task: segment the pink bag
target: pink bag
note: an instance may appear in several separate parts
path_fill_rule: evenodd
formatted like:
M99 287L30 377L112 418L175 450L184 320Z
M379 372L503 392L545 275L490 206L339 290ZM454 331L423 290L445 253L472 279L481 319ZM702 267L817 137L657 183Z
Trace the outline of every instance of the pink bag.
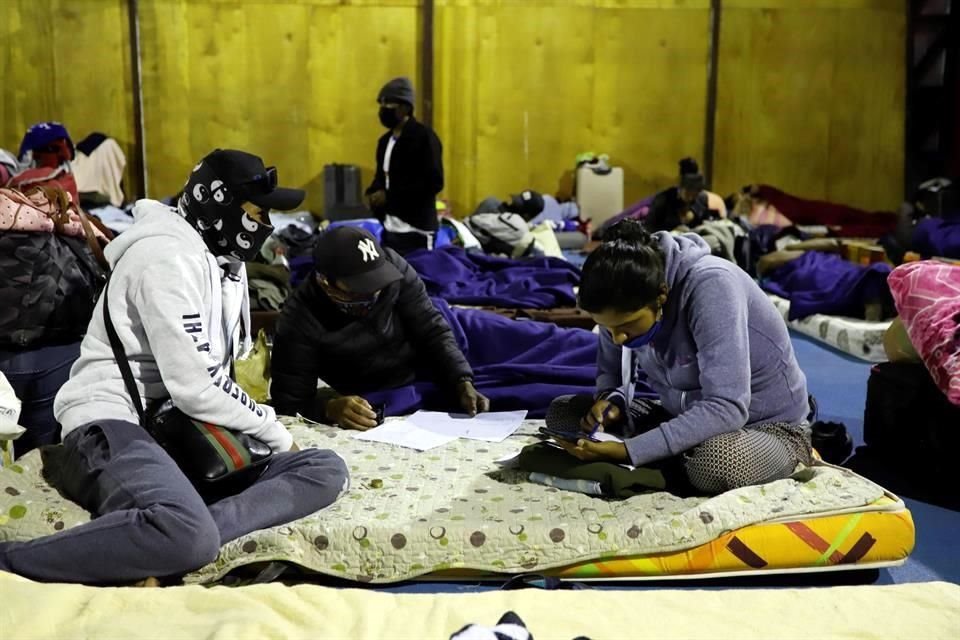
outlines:
M923 261L905 264L895 269L888 277L888 283L902 322L914 347L921 357L935 382L953 404L960 405L960 266L934 261Z
M84 229L78 209L70 200L70 196L61 189L46 187L35 187L25 192L10 188L0 188L0 232L7 231L49 233L55 232L66 236L79 237L84 235ZM94 228L93 233L99 238L106 238L98 229Z
M55 167L36 167L23 170L9 178L4 186L13 188L26 192L37 186L61 189L69 194L74 204L79 206L79 196L76 180L66 164Z

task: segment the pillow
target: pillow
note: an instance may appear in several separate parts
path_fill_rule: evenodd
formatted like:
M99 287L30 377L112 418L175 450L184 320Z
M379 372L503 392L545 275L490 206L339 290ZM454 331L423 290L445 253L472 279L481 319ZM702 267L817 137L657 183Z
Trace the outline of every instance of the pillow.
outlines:
M934 381L953 404L960 405L960 267L937 261L922 261L901 265L888 276L888 283L901 319L910 339L929 371Z

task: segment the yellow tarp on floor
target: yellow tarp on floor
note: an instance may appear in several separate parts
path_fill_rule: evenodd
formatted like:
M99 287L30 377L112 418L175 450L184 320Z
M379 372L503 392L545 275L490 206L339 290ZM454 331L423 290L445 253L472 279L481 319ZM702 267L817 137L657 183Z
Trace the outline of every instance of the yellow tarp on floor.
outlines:
M569 640L583 634L595 640L629 638L686 639L763 638L952 639L960 637L960 586L946 583L794 589L598 591L503 591L467 594L393 594L357 589L337 589L308 585L290 587L274 584L238 588L190 586L164 589L98 588L59 584L45 585L0 572L0 637L21 640L68 638L206 639L225 640L282 638L320 640L326 638L443 640L468 622L493 624L506 609L518 612L538 640Z

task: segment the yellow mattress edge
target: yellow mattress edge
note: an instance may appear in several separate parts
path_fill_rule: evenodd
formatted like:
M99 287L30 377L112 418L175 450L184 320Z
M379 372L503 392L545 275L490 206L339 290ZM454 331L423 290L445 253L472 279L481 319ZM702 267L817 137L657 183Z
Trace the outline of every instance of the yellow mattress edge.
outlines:
M777 572L834 571L901 564L913 550L915 543L915 529L911 514L900 499L888 494L871 504L856 510L759 523L728 532L709 542L686 550L622 557L612 556L539 572L548 575L568 579L666 578L671 576L736 575ZM451 569L447 571L429 574L419 579L443 579L492 577L498 574L481 571Z

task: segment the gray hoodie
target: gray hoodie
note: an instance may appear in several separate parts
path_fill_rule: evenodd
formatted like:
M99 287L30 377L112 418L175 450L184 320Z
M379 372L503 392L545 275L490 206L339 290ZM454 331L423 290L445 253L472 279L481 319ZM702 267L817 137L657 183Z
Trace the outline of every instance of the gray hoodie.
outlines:
M140 200L134 208L135 224L109 244L104 253L112 268L109 295L110 314L129 361L145 407L152 400L171 398L177 407L195 419L220 425L261 438L275 451L290 450L293 436L277 421L273 408L253 402L230 378L231 357L249 347L249 337L241 344L241 323L249 328L249 309L244 264L214 257L192 226L173 209L153 200ZM102 307L106 296L101 296L81 345L81 355L72 367L70 378L56 396L54 410L64 437L75 428L96 420L113 419L139 423L131 398L126 390L106 333Z
M640 465L676 455L722 433L731 432L747 426L773 422L802 423L809 411L806 380L795 358L786 325L776 308L753 280L735 264L710 255L710 247L696 234L673 235L660 231L652 236L660 243L666 257L666 282L669 290L659 332L651 343L633 351L614 344L608 331L601 329L597 385L598 393L622 393L629 402L633 394L633 376L638 364L648 376L649 383L659 394L664 407L675 417L657 428L625 440L633 465Z

